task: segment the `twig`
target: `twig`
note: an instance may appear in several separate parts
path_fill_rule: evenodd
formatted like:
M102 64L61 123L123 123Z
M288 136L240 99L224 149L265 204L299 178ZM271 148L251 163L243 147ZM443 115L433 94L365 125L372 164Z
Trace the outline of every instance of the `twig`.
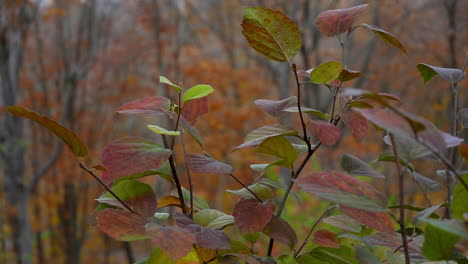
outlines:
M183 106L181 106L181 92L178 92L178 100L179 110L177 115L175 127L173 131L177 131L179 126L180 118L180 117L182 113ZM170 149L173 150L175 142L175 137L176 139L175 135L172 139L171 145Z
M296 64L292 64L292 70L293 70L296 82L298 98L297 105L302 127L303 133L303 139L307 145L308 146L308 150L310 153L311 149L311 144L307 134L307 131L301 107L301 85L299 81L297 73L297 69Z
M396 164L398 172L399 178L399 191L400 213L400 227L403 244L404 250L405 262L406 264L410 264L409 252L408 248L408 244L406 236L405 220L404 199L404 175L401 169L401 167L398 149L396 143L396 142L392 133L390 133L390 137L392 144L393 151L395 155L396 159Z
M261 203L263 202L263 200L257 196L257 194L251 190L248 186L241 182L236 176L231 173L229 175L235 180L249 192Z
M301 245L297 251L295 252L294 256L295 260L299 254L304 247L307 243L311 235L316 227L320 222L335 206L335 204L334 203L330 203L327 208L320 216L315 222L312 227L309 231L306 237Z
M177 171L175 167L175 163L173 158L173 154L171 154L171 156L169 158L169 162L171 169L172 175L175 182L176 187L179 197L180 202L181 204L182 210L184 214L188 215L186 208L185 201L184 197L183 196L182 188L178 177ZM166 135L161 135L162 137L165 148L169 148L169 146Z
M100 185L104 187L105 190L109 193L116 199L128 210L132 213L136 214L136 212L129 207L123 200L106 185L100 178L83 163L81 162L79 162L79 164L80 168L81 168L90 174Z
M184 159L185 167L187 172L187 176L189 185L190 199L190 206L191 210L190 214L193 219L193 186L191 178L190 170L189 170L187 162ZM186 148L185 144L184 135L185 134L181 133L181 140L184 156L186 155Z

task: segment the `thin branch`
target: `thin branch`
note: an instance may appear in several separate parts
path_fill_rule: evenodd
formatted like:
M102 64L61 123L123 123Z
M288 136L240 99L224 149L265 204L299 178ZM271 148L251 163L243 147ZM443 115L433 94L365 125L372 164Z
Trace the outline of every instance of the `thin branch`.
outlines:
M181 92L178 92L178 100L179 110L178 112L175 126L174 131L177 131L179 126L180 116L181 116L183 107L181 105ZM170 149L173 150L175 142L175 135L172 140Z
M80 168L81 168L90 174L100 185L104 187L104 189L108 192L123 205L126 209L132 213L136 214L136 212L129 207L123 200L106 185L98 176L83 163L81 162L79 162L79 164Z
M303 133L303 139L307 145L308 146L308 150L310 153L311 149L311 144L307 134L307 131L303 115L301 107L301 85L298 78L297 69L296 64L292 64L292 70L293 70L296 82L298 98L297 105L302 127Z
M261 203L264 201L262 199L258 197L258 195L254 192L246 185L239 180L236 176L231 173L229 175L235 180L249 192Z
M294 256L295 260L299 254L304 247L307 243L311 235L316 227L321 221L335 206L335 204L334 203L330 203L327 208L320 216L315 222L312 227L309 231L306 237L301 245L297 251L295 252Z
M171 169L172 174L176 187L179 197L180 202L181 204L182 210L184 214L188 215L186 208L185 201L184 197L183 196L182 188L178 177L177 171L175 167L175 163L173 158L173 154L171 154L171 156L169 158L169 162ZM168 143L166 135L161 135L162 137L165 148L169 148L169 143Z
M190 170L189 170L187 162L184 159L185 167L187 172L187 176L189 185L190 199L190 204L191 212L190 212L192 219L193 217L193 186L191 178ZM186 148L185 144L184 135L185 134L181 133L181 140L184 156L186 155Z
M398 172L399 178L399 186L400 218L400 227L403 244L404 250L405 262L406 264L410 264L409 251L408 247L408 243L406 235L405 221L404 198L404 175L401 169L401 167L398 149L396 143L396 142L392 133L390 133L390 137L392 144L393 151L396 158L396 164Z

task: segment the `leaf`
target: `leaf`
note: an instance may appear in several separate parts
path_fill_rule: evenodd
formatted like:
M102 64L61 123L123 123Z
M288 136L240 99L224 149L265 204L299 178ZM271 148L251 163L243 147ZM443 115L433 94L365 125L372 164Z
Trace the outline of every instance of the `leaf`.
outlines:
M360 263L373 264L382 264L382 262L368 250L358 245L355 245L356 257Z
M176 206L180 208L182 208L179 198L177 196L167 195L168 196L163 196L158 199L158 208L163 208L169 206ZM186 208L189 209L190 211L190 208Z
M177 85L173 84L170 80L163 76L160 76L159 78L159 82L162 83L166 84L170 86L175 89L175 90L179 92L183 90L183 88Z
M355 259L354 253L352 249L347 247L343 247L339 249L322 247L316 247L305 256L312 257L311 261L302 262L299 258L299 263L302 264L316 263L323 264L360 264Z
M318 230L314 232L313 242L316 244L320 246L332 248L339 248L341 247L339 241L336 237L336 233L332 232L328 230Z
M468 192L460 182L458 182L455 186L453 192L453 197L451 209L452 209L452 214L453 218L457 218L458 219L463 220L463 214L467 213L468 211ZM468 180L468 174L464 174L463 176L462 174L462 178L466 183Z
M442 230L460 237L466 240L468 239L468 229L465 222L460 220L455 219L445 220L438 220L426 218L421 218L421 220L428 224L432 225Z
M325 120L329 120L329 115L318 110L317 110L310 108L301 106L301 111L304 113L310 114ZM292 107L289 107L283 110L286 112L299 112L297 105Z
M279 117L283 112L283 111L289 107L295 106L297 103L297 99L296 95L291 97L277 101L272 100L262 99L255 100L255 104L260 108L266 112L274 117Z
M323 219L324 222L335 227L348 231L353 232L360 232L361 230L361 225L357 222L351 218L348 217L344 215L334 215Z
M429 81L434 77L438 75L448 82L453 84L460 81L464 79L465 75L465 74L462 70L458 69L448 68L443 68L434 66L427 64L421 63L417 65L417 69L418 69L425 83Z
M281 136L277 136L275 137L271 137L267 139L255 148L254 151L261 153L268 154L272 155L281 159L284 166L288 168L292 167L298 156L295 149L289 141L285 137Z
M28 109L17 105L12 106L8 106L7 111L16 116L26 118L34 121L54 134L63 142L65 143L76 157L84 157L88 155L88 150L86 146L77 135L76 135L71 131L58 123L47 117L34 112Z
M268 187L264 185L259 183L255 183L255 184L248 186L251 191L254 192L257 196L263 200L271 199L273 197L273 193L271 189ZM242 198L249 199L255 199L255 197L245 188L241 188L243 189L235 190L226 190L226 193L227 192L241 196Z
M196 207L200 209L208 209L209 207L209 206L206 201L194 194L193 195L193 202L195 206ZM190 202L190 192L186 189L183 187L182 186L182 191L184 199L188 202L186 203L187 205L189 200Z
M315 21L315 24L320 31L322 33L329 37L331 37L345 32L351 29L356 19L364 12L368 5L364 4L344 9L340 9L328 10L319 14Z
M121 181L113 186L112 186L111 190L133 210L138 213L146 217L152 217L156 212L158 203L155 194L153 190L149 185L139 181L135 180L124 180L126 181ZM108 192L106 192L95 201L109 205L114 206L121 208L126 209L123 205Z
M288 187L281 179L277 180L273 180L268 178L261 178L260 183L263 185L270 186L268 187L276 188L285 192L288 188ZM289 195L291 195L296 201L300 201L300 199L296 193L292 192L290 192Z
M298 239L295 230L290 226L288 222L277 216L273 216L270 221L265 227L263 232L271 238L275 240L288 246L290 250L294 249Z
M365 24L361 24L360 26L370 30L385 42L399 49L406 54L408 54L407 51L397 38L388 32L376 26L372 25Z
M352 155L346 153L342 155L341 160L341 165L343 169L347 172L352 175L359 176L366 176L376 178L385 178L385 176L377 172L373 169L366 163L358 158Z
M172 155L172 151L161 147L157 144L148 140L140 138L124 138L117 140L106 146L101 154L101 163L107 168L103 173L103 181L108 184L119 178L144 172L151 169L157 169Z
M419 184L425 191L432 192L439 191L442 187L443 186L439 183L429 178L425 177L420 174L416 172L412 172L413 177L415 181L419 183Z
M210 157L191 154L187 154L184 156L186 162L189 169L195 173L206 174L228 174L232 173L233 169L230 165L220 162Z
M456 235L429 223L426 228L425 233L424 239L424 243L422 248L422 252L427 259L432 260L450 260L454 249L455 245L460 238L458 235Z
M275 209L275 205L270 201L266 201L261 203L255 199L243 199L235 204L233 214L235 220L235 224L242 232L246 233L250 233L261 232L270 221L273 215Z
M295 259L293 255L281 255L276 258L276 264L298 264L298 263Z
M170 100L164 97L157 96L155 97L146 97L126 104L120 107L116 111L117 113L122 114L145 115L164 115L169 108Z
M117 240L124 241L134 241L143 239L147 239L146 231L145 226L148 222L144 217L130 212L118 209L107 208L102 211L98 213L98 223L99 229L111 237Z
M394 232L393 224L389 216L384 212L372 212L349 207L340 205L340 211L362 224L369 227L373 228L381 232L392 233Z
M420 219L430 217L432 214L442 206L442 204L438 204L440 205L436 205L423 210L417 213L414 217L412 221L412 223L414 226L418 226L424 223L424 222Z
M147 125L148 129L158 134L165 135L177 136L181 134L180 133L179 131L169 131L161 127L154 125Z
M251 256L243 254L237 253L227 253L226 256L232 256L237 258L243 261L244 261L249 264L263 264Z
M314 173L305 177L295 180L300 188L307 192L314 194L322 198L352 207L370 211L387 211L382 201L382 195L369 184L339 171L324 171L326 172Z
M179 116L179 123L182 128L188 133L189 133L192 138L198 143L201 148L205 147L202 139L198 132L193 125L182 116ZM177 114L173 112L167 111L166 110L166 114L172 119L177 119Z
M343 68L338 78L341 82L344 82L352 80L361 76L361 72L357 71L355 71Z
M192 250L192 246L195 242L195 235L184 229L174 226L161 226L155 223L148 223L145 227L148 234L151 238L152 242L174 260L180 259L188 254Z
M140 264L176 264L176 262L169 256L160 249L158 248L157 248L153 250L150 256L146 261ZM140 263L136 263L134 264L138 264Z
M321 64L313 69L310 74L310 81L314 83L321 84L326 84L330 83L338 78L343 69L343 65L339 62L333 61L329 62L328 62Z
M182 115L190 124L194 125L199 117L207 113L208 113L208 102L207 97L202 97L204 98L194 99L189 101L184 104L182 110Z
M334 125L327 122L311 120L309 125L311 128L313 134L317 137L319 141L325 145L329 146L333 146L339 139L341 135L341 132L339 128Z
M227 250L231 249L231 245L229 239L225 233L219 230L212 229L203 227L197 224L190 224L185 227L185 229L190 231L191 233L195 235L196 239L196 244L203 248L207 249L220 250Z
M214 92L214 90L211 85L199 84L187 90L182 96L182 100L183 102L187 102L191 100L201 98L206 96Z
M193 216L193 220L198 224L204 227L214 229L221 229L225 227L234 223L234 217L230 215L228 215L220 211L212 209L204 209L199 211Z
M399 252L403 252L404 250L402 246L402 237L400 233L395 232L391 233L379 232L365 237L366 240L373 245L385 247L395 249L400 248ZM418 244L417 239L411 239L407 237L408 247L410 254L420 253L422 247Z
M244 8L244 17L241 25L243 30L242 31L250 46L256 51L272 60L280 62L288 61L294 57L299 52L301 45L301 37L297 26L293 21L280 11L275 11L260 7Z
M235 150L240 148L260 145L262 142L271 137L280 136L293 136L298 135L298 132L291 128L279 125L272 125L268 126L264 126L256 129L250 132L246 137L244 143L236 147Z
M383 161L388 162L394 162L396 163L397 158L393 155L390 155L384 152L380 154L376 161L381 162ZM414 171L414 166L405 159L401 157L400 156L400 161L399 161L402 166L407 167L410 171Z
M463 128L467 128L468 126L468 108L464 108L460 110L459 110L457 114L457 118L458 122L462 125Z
M359 113L355 111L349 111L340 116L342 117L341 118L346 127L350 130L353 136L358 140L360 140L366 136L368 131L368 123L366 118Z

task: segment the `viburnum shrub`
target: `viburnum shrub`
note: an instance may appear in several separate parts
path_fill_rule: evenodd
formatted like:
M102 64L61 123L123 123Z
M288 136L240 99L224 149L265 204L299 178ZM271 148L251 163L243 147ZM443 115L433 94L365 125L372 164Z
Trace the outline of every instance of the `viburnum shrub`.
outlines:
M361 73L350 68L344 62L328 61L309 70L298 70L292 60L301 48L301 37L296 24L282 12L259 7L245 8L242 31L250 46L268 59L290 65L297 89L297 95L278 101L263 99L256 100L255 104L269 115L276 117L288 114L300 124L297 128L275 124L259 127L248 133L243 143L235 149L250 148L256 152L273 156L277 160L269 164L251 164L253 172L263 172L272 166L283 167L290 171L290 177L285 183L264 177L249 186L236 177L231 166L213 159L193 125L208 109L206 97L215 90L210 85L202 84L186 89L161 76L160 82L171 87L178 98L175 102L161 96L147 97L127 104L117 109L117 113L131 115L168 116L173 121L170 127L148 125L148 129L158 134L162 146L149 139L130 137L115 140L105 147L101 156L101 164L88 168L81 160L78 165L97 180L107 191L97 199L99 204L96 209L98 226L106 234L120 241L151 240L154 248L149 257L138 263L279 263L419 263L442 260L446 263L467 263L466 250L462 242L468 239L467 225L468 173L460 170L463 160L456 164L458 152L467 160L468 146L457 135L458 127L466 128L468 124L468 109L461 109L452 123L452 133L442 132L430 122L399 107L400 99L395 95L345 87L347 82L360 77ZM305 166L321 145L332 146L338 142L343 131L337 126L341 121L357 140L366 136L369 122L383 131L388 150L378 156L377 161L392 162L395 166L399 184L398 204L389 207L385 197L367 181L355 176L370 177L381 184L385 176L352 154L342 154L341 169L321 171L306 171ZM338 40L344 52L346 39L357 30L368 30L406 54L406 50L397 38L383 29L367 24L355 25L355 20L366 10L367 4L349 8L324 11L317 17L315 24L322 33ZM191 183L192 174L216 174L234 179L243 188L231 192L240 197L232 212L223 212L209 208L208 204L196 195L196 191ZM446 178L447 202L426 208L405 204L405 181L412 177L425 193L438 190L443 186L438 182L420 175L412 164L414 160L429 157L435 162L441 162L447 169L436 172ZM287 219L281 217L294 185L318 198L329 201L328 205L300 241ZM9 106L8 111L12 114L31 119L48 129L62 140L79 159L88 155L87 147L75 134L52 120L19 106ZM331 110L326 113L301 105L301 92L307 82L327 86L333 98ZM458 97L458 85L465 75L463 70L437 67L419 63L417 67L425 83L438 75L447 81L454 97ZM161 176L175 187L176 193L157 198L152 187L137 179L151 175ZM184 133L197 142L203 155L184 153L174 153L175 144L184 144ZM410 222L405 221L405 210L419 211ZM258 252L259 244L258 235L270 237L268 242ZM271 256L276 243L284 244L278 256ZM283 188L282 197L273 197L272 188ZM189 185L187 190L180 184L182 175L186 175ZM175 164L174 155L183 155L183 164ZM399 208L399 217L394 216L388 208ZM437 209L446 207L444 217L436 214ZM323 222L333 227L326 229L317 229ZM165 207L175 207L170 210L159 211Z

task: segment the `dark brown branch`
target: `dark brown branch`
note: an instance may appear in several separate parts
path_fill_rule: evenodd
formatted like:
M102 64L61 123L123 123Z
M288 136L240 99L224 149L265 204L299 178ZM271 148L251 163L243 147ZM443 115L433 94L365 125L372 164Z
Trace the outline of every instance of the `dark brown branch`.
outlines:
M259 198L257 194L251 190L248 186L243 183L235 176L231 173L229 175L235 180L249 192L261 203L264 201L260 198Z

